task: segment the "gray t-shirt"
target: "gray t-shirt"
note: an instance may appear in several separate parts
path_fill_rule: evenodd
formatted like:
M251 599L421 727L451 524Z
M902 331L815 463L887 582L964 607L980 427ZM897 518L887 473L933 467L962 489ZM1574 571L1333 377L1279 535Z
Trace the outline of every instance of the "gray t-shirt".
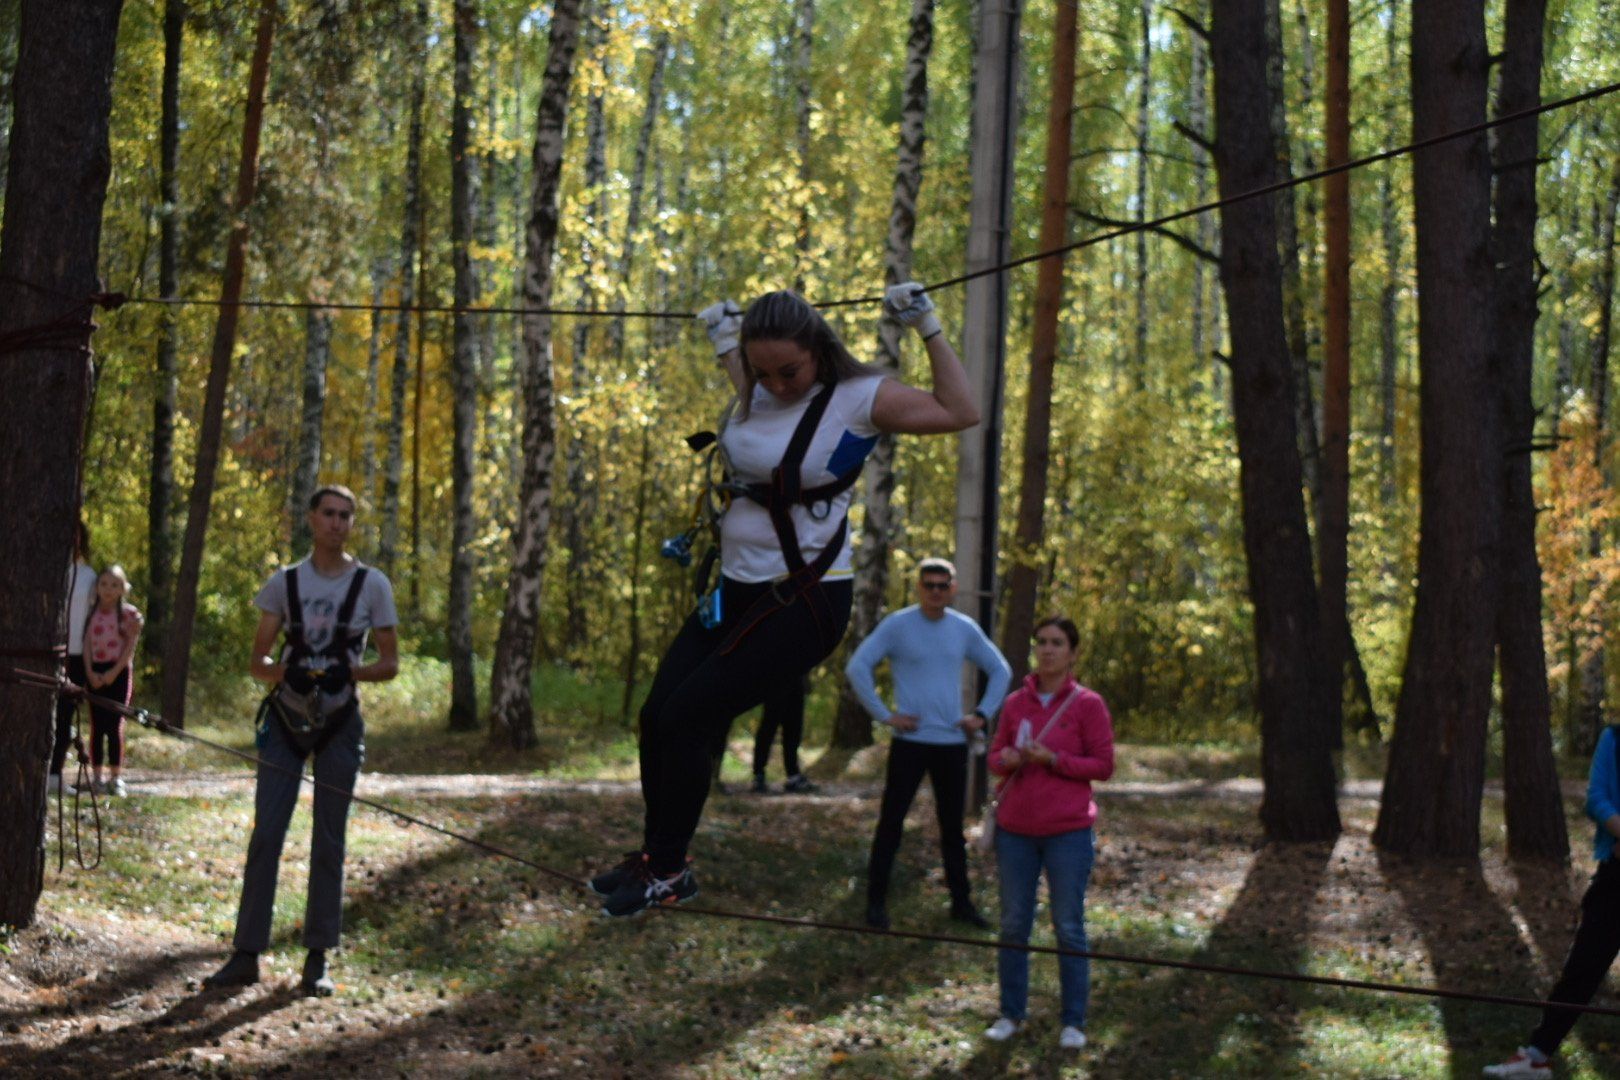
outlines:
M331 642L338 614L354 574L362 565L357 559L339 576L329 577L320 574L307 558L296 564L305 644L312 653L319 653ZM349 623L351 634L358 634L347 658L352 667L361 664L368 630L395 627L398 621L391 584L380 570L369 566ZM252 603L262 611L282 616L284 628L290 622L286 586L282 571L277 571L260 590Z

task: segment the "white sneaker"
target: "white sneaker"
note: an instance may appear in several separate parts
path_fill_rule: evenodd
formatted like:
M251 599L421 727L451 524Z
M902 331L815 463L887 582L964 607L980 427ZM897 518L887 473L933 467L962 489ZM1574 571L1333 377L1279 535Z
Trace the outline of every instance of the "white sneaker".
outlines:
M49 774L47 786L47 794L58 795L64 793L64 787L62 775L58 773Z
M124 781L121 777L113 779L105 790L109 796L118 797L123 797L127 795L127 789Z
M1483 1075L1494 1078L1504 1078L1508 1080L1515 1078L1550 1078L1554 1075L1551 1061L1545 1059L1538 1063L1533 1060L1529 1048L1521 1048L1510 1058L1499 1064L1487 1066L1483 1069Z
M1001 1017L989 1028L984 1033L984 1038L997 1042L1004 1042L1019 1031L1021 1027L1021 1023L1006 1017Z
M1081 1029L1073 1026L1064 1026L1060 1032L1059 1045L1061 1049L1071 1051L1082 1050L1087 1044L1087 1037Z

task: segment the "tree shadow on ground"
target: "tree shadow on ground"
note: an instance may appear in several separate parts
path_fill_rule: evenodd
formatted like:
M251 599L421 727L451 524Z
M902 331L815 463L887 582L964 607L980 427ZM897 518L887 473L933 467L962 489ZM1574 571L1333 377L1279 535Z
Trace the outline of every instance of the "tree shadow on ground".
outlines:
M1244 1039L1240 1052L1251 1056L1240 1073L1283 1076L1295 1070L1300 1041L1296 1015L1314 992L1297 984L1183 971L1138 969L1134 977L1112 977L1113 990L1093 997L1093 1016L1111 1023L1110 1047L1091 1062L1091 1073L1097 1077L1205 1075L1235 1028ZM1332 855L1331 845L1274 844L1263 847L1254 860L1239 892L1204 946L1189 959L1205 963L1294 972L1309 968L1312 909ZM985 1070L973 1069L974 1075L993 1073L994 1056L985 1056ZM1137 990L1123 989L1134 980Z
M1380 852L1377 863L1387 884L1396 891L1428 954L1433 985L1444 988L1523 997L1539 995L1532 989L1542 985L1529 947L1522 939L1511 912L1491 889L1477 861L1419 862ZM1517 1046L1504 1032L1536 1021L1527 1010L1441 998L1436 1001L1450 1051L1450 1074L1454 1077L1478 1077L1482 1065Z

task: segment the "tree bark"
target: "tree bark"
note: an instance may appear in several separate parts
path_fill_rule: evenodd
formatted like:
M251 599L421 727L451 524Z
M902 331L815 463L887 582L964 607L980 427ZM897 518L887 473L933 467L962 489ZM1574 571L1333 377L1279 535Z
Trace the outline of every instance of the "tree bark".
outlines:
M523 460L513 557L492 676L491 735L521 750L536 740L530 686L533 655L537 638L550 517L554 439L551 321L548 315L533 313L523 315ZM550 302L559 213L558 201L568 103L578 36L580 0L556 0L550 28L548 57L541 90L534 147L531 208L527 224L522 296L526 308L545 308Z
M306 350L302 378L302 410L297 455L287 509L291 530L290 555L295 558L310 546L311 536L307 520L308 501L317 484L322 456L322 441L327 372L331 352L332 316L328 309L310 308L305 311Z
M794 44L793 75L796 110L796 147L798 162L798 182L801 201L796 236L795 289L803 294L812 240L811 230L812 222L808 189L811 179L812 50L815 12L815 0L794 0Z
M645 183L653 136L658 118L663 109L663 87L670 47L667 33L660 32L653 40L652 68L638 134L627 195L625 232L616 263L617 290L613 302L615 311L623 311L628 296L641 224L641 209L644 199ZM616 366L622 362L625 336L625 319L616 316L609 323L607 330L607 349Z
M268 71L277 14L277 0L262 0L250 73L237 184L232 206L232 223L222 280L221 301L212 344L210 366L175 597L174 617L163 667L162 713L175 726L184 726L185 697L208 517L218 464L230 370L235 347L249 231L248 212L257 188L258 156Z
M885 247L885 284L897 284L911 279L917 200L922 182L928 93L928 65L934 37L934 0L912 0L905 70L903 75L898 154ZM854 585L850 641L858 643L872 632L881 618L889 582L889 562L897 526L893 504L895 443L891 436L881 436L864 466L865 515L853 557ZM840 677L840 696L831 741L833 748L857 749L873 744L871 718L846 682ZM903 327L894 320L884 319L879 322L879 364L896 373L900 370Z
M1533 440L1536 415L1532 389L1538 282L1534 233L1538 214L1536 192L1539 122L1533 119L1497 128L1494 150L1495 190L1494 264L1497 302L1493 365L1499 371L1503 456L1501 600L1496 624L1503 732L1504 808L1511 856L1567 859L1569 845L1551 737L1551 714L1542 619L1542 577L1536 545L1536 505L1529 445ZM1508 0L1505 12L1505 37L1495 109L1498 116L1538 106L1547 0Z
M141 640L144 653L153 662L162 658L168 633L172 588L175 483L173 465L174 418L178 391L177 364L177 308L164 305L159 316L148 505L148 555L147 620ZM159 215L159 292L165 298L178 295L179 231L179 77L182 58L186 0L166 0L164 16L165 51L161 93Z
M99 291L97 272L102 213L110 170L108 124L121 0L27 0L22 6L3 221L0 225L0 381L0 496L8 507L23 507L0 537L0 666L49 676L61 674L60 648L65 648L66 580L72 560L81 493L82 445L91 377L89 296ZM0 926L28 927L36 917L46 858L46 773L53 742L55 694L0 681L0 711L8 737L0 741ZM60 329L30 340L20 334L60 320ZM54 422L38 422L47 411Z
M479 724L472 630L472 605L476 523L473 506L479 385L478 332L474 315L459 309L453 320L452 367L453 404L452 489L453 508L447 630L452 686L448 723L451 730L474 730ZM476 283L470 250L473 237L474 197L472 176L479 163L470 148L470 118L473 93L473 58L481 31L477 0L454 0L454 63L452 120L449 150L452 170L451 232L454 305L462 310L475 303Z
M383 496L377 564L396 584L403 472L404 423L406 399L410 383L412 307L416 304L418 231L420 217L422 122L425 88L427 10L425 0L418 0L408 46L412 68L410 113L399 265L399 309L396 320L389 415L383 473Z
M1380 437L1379 441L1380 501L1388 509L1396 501L1396 385L1399 354L1399 303L1401 268L1401 236L1394 187L1396 163L1390 162L1382 167L1380 182L1380 227L1386 276L1380 292ZM1395 18L1391 17L1386 28L1386 54L1387 70L1393 82L1397 74L1398 40ZM1392 93L1385 111L1385 144L1394 145L1398 140L1396 96Z
M1412 159L1416 219L1421 383L1422 497L1416 602L1375 842L1382 850L1415 856L1477 858L1487 719L1491 703L1500 554L1501 462L1497 392L1491 368L1493 270L1490 237L1490 163L1485 137L1480 135L1423 150ZM1482 0L1426 0L1412 8L1411 63L1414 141L1484 122L1488 65Z
M1151 32L1152 0L1140 0L1138 33L1139 63L1137 93L1135 181L1137 221L1143 222L1149 219L1149 180L1152 50ZM1135 306L1134 351L1135 386L1138 391L1145 389L1147 380L1149 324L1148 297L1148 232L1144 230L1136 233L1133 239L1135 254L1135 276L1134 299ZM1027 648L1021 648L1019 653L1027 653Z
M1040 554L1044 543L1044 510L1048 491L1052 397L1059 338L1059 317L1063 303L1064 259L1054 256L1038 263L1023 446L1023 471L1007 587L1000 649L1012 667L1015 686L1026 674L1036 613ZM1055 12L1042 219L1038 250L1051 251L1067 243L1068 196L1072 142L1078 16L1076 0L1059 0ZM1149 5L1143 4L1145 50ZM1145 185L1138 193L1145 197ZM1145 306L1138 311L1145 318Z
M371 272L371 297L373 309L370 313L366 375L362 421L363 468L362 473L362 486L358 494L365 506L375 506L377 466L376 440L382 328L385 314L379 308L383 302L388 274L387 259L379 258L373 261ZM374 527L368 524L364 527L374 546L376 538Z
M1193 140L1191 146L1194 181L1194 201L1201 205L1209 201L1210 158L1206 145L1211 138L1208 97L1208 43L1204 33L1194 30L1190 36L1191 68L1188 103L1188 126L1203 142ZM1218 397L1223 397L1224 370L1220 362L1213 357L1213 342L1219 340L1218 314L1210 301L1207 266L1204 259L1192 259L1193 285L1191 343L1195 364L1210 364L1210 389ZM1204 213L1196 218L1196 235L1200 247L1207 251L1214 251L1217 243L1214 214ZM1194 10L1201 24L1207 25L1207 4L1201 4Z
M1263 824L1268 840L1322 840L1339 833L1320 622L1305 513L1294 409L1293 367L1283 330L1283 307L1274 200L1259 198L1237 202L1222 211L1221 268L1231 337L1233 406L1240 463L1244 532L1258 661L1258 703L1262 729ZM1265 0L1229 0L1217 5L1211 27L1217 132L1216 159L1220 195L1225 198L1273 183L1276 169L1265 52L1253 46L1265 38Z

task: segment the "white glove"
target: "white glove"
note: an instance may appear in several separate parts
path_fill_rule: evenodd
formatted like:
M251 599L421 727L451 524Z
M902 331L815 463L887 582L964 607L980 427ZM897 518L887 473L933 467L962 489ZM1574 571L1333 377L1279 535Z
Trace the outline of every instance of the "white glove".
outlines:
M917 330L925 341L941 331L941 325L934 311L934 305L919 282L905 282L887 288L883 304L885 313Z
M742 323L742 310L732 301L728 299L710 305L697 313L697 317L704 322L706 330L718 356L723 356L738 348Z

